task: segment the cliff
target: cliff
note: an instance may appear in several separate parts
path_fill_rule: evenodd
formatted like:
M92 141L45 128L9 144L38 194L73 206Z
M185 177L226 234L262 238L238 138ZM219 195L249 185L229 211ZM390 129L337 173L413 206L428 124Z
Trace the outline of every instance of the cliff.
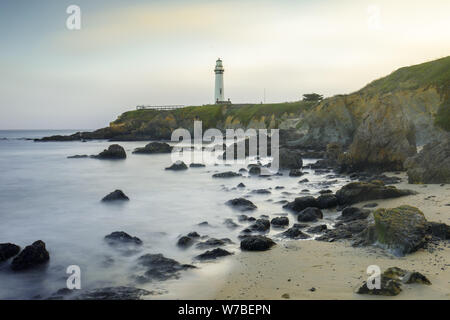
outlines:
M407 139L408 143L402 142L410 155L412 146L425 144L439 137L445 129L450 131L450 57L399 69L386 77L374 81L355 93L328 98L319 103L302 101L289 103L269 104L217 105L194 106L170 111L136 110L123 113L107 127L90 133L78 133L70 137L46 138L40 141L90 139L133 140L170 139L171 131L180 127L192 129L194 119L203 121L203 129L214 128L222 129L233 128L276 128L285 129L294 128L301 137L294 143L299 146L311 146L325 148L327 144L336 142L347 147L351 146L358 134L363 137L371 136L376 132L382 132L385 124L393 128L398 125L409 132L401 132L395 129L391 133L395 135L399 134ZM374 141L358 148L353 148L354 152L366 152L360 148L372 148L378 144ZM373 128L378 126L378 130L371 130L362 133L364 126ZM383 138L389 139L389 134Z

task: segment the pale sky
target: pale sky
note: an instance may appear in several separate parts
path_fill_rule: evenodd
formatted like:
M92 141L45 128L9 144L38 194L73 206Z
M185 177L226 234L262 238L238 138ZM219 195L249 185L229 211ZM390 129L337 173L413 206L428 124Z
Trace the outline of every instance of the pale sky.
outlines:
M405 1L323 0L318 1L294 0L225 1L209 0L202 1L86 0L1 0L0 8L0 129L93 129L106 126L121 113L142 104L148 105L171 104L200 105L214 102L214 65L217 58L222 57L225 69L225 97L236 103L261 102L266 89L266 102L297 101L304 93L315 92L329 96L356 91L374 79L384 76L400 67L424 62L450 55L450 0ZM67 7L73 3L81 8L81 30L66 29Z

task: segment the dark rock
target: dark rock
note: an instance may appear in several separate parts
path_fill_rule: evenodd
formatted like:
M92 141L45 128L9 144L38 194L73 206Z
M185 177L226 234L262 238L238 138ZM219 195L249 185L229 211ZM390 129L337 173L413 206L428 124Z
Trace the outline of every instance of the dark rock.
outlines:
M246 187L245 184L241 183L240 182L237 186L237 188L245 188Z
M76 159L87 158L90 156L86 155L76 155L72 156L69 156L66 158L71 159Z
M323 190L321 190L320 189L319 194L323 195L324 194L329 194L333 193L331 190L327 189Z
M280 148L279 151L279 168L282 169L301 169L303 164L301 156L301 152L298 150L294 150L286 148Z
M169 167L165 168L165 170L179 171L186 170L188 169L187 165L182 161L178 160Z
M362 182L353 182L346 185L336 192L336 196L339 204L345 204L350 205L359 202L380 199L395 198L409 195L416 194L415 191L398 189L392 186L386 186L381 182L375 182L370 183Z
M232 242L231 240L227 238L219 239L213 238L211 238L203 242L198 243L196 246L197 248L202 249L207 248L224 246L228 244L232 244Z
M351 221L347 223L337 223L334 229L327 229L322 236L315 238L319 241L324 241L331 242L336 240L351 239L355 239L356 241L360 241L360 235L367 230L368 223L366 220L354 220L356 221Z
M363 283L360 288L357 289L356 293L359 294L380 295L383 296L395 296L399 294L402 290L400 281L393 279L391 279L381 274L380 289L375 288L369 289L366 282Z
M177 246L182 248L186 248L192 246L194 239L192 237L188 236L183 236L179 238L177 242Z
M209 223L206 221L204 221L200 223L199 222L198 226L209 226Z
M304 174L301 169L291 169L289 173L289 176L292 177L299 177L303 175Z
M306 230L309 233L318 234L316 233L321 233L326 230L327 230L327 225L323 224L322 225L318 225L310 228Z
M341 220L344 222L348 222L361 219L365 219L369 216L370 212L369 210L361 209L354 207L347 207L342 211L341 216L338 217L337 220Z
M267 189L256 189L258 190L253 190L252 193L257 194L271 194L271 191Z
M14 244L8 243L1 243L0 246L0 262L6 261L7 260L13 257L19 253L20 251L20 247Z
M212 177L215 178L227 178L238 177L242 176L242 174L229 171L228 172L218 173L213 175Z
M239 169L240 174L241 173L245 173L249 171L248 170L244 168L243 168Z
M248 220L249 217L246 215L239 215L238 217L238 221L241 222L249 221Z
M378 206L378 204L376 203L369 203L365 205L364 204L363 208L373 208Z
M335 207L337 206L338 202L336 196L335 196L331 194L323 194L318 197L317 200L319 207L319 208L324 209Z
M240 246L241 250L250 251L264 251L268 250L273 246L275 245L275 242L269 238L262 236L249 236L242 240Z
M292 239L307 239L311 237L300 230L300 228L294 226L285 231L280 234L279 235L279 236Z
M108 148L97 155L92 157L99 159L113 160L116 159L125 159L126 157L126 153L123 147L117 144L113 144L108 147Z
M19 271L33 268L39 265L46 263L49 259L49 254L47 250L44 241L38 240L31 245L26 247L19 255L14 258L11 264L11 268L15 271Z
M309 182L309 180L305 178L305 179L300 180L298 183L305 183Z
M211 260L216 259L220 257L228 256L234 254L230 252L220 248L215 248L217 249L209 250L197 256L196 255L196 259L201 260Z
M269 220L265 219L257 219L254 224L253 223L250 227L251 230L260 232L264 232L270 229L270 224Z
M437 238L441 240L450 240L450 226L444 223L428 222L427 234L431 235L433 238Z
M169 144L160 142L151 142L144 147L142 148L136 148L133 152L133 153L138 154L146 154L167 153L171 153L173 148Z
M306 196L302 197L297 197L293 202L289 202L289 203L283 206L283 208L291 210L295 212L299 212L309 207L319 207L319 203L318 202L314 197L310 196Z
M257 207L250 201L246 199L242 198L235 198L237 199L233 199L226 202L227 205L231 206L236 209L242 211L251 211L257 209Z
M396 280L400 280L402 283L409 284L416 283L428 285L431 285L431 283L426 276L418 272L405 270L397 267L391 267L386 270L383 274L385 277Z
M188 166L191 168L201 168L206 167L206 165L199 163L192 163Z
M103 202L114 201L119 201L117 200L123 201L127 201L130 199L120 190L114 190L116 191L112 192L106 196L102 199Z
M276 217L271 220L271 224L276 227L284 227L289 225L289 221L288 217Z
M249 171L248 171L250 175L260 175L261 173L261 167L257 166L253 166L251 167L250 167Z
M276 185L275 190L281 190L286 188L283 186L277 186Z
M235 229L240 226L239 225L235 223L232 219L226 219L224 222L225 226L226 226L230 229Z
M309 207L307 208L306 208L300 212L299 211L298 218L297 216L299 222L313 222L318 220L316 219L322 219L323 217L322 211L320 209L313 207Z
M173 259L167 258L160 254L147 254L138 258L138 264L146 268L145 279L140 279L148 281L155 280L166 280L172 278L178 278L180 270L181 271L196 267L189 265L181 264Z
M110 244L115 245L113 244L126 243L132 243L134 244L141 245L142 243L141 239L137 238L138 237L133 237L126 233L122 231L117 231L105 236L106 241Z
M193 238L199 238L200 236L197 232L193 231L195 232L191 232L186 236Z
M147 296L154 293L149 291L142 289L131 287L127 287L122 286L118 287L109 287L91 290L82 293L75 298L78 300L141 300L142 297Z
M303 223L294 223L293 226L293 228L303 229L309 226L309 224Z

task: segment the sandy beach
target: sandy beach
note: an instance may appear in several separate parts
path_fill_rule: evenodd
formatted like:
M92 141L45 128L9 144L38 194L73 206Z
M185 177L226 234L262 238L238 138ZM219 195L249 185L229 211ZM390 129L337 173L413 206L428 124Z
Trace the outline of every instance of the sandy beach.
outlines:
M279 242L277 246L267 252L242 252L232 257L232 266L215 298L220 299L450 299L450 246L448 242L441 241L439 245L432 250L423 249L401 258L394 256L381 249L372 247L354 248L347 242L343 241L330 243L312 240ZM423 212L428 220L450 224L450 185L412 185L407 183L406 173L397 175L402 178L402 183L396 184L396 188L415 190L419 194L393 199L370 201L378 203L378 208L390 208L405 204L417 207ZM387 268L394 266L423 273L432 282L431 286L419 284L403 285L403 292L394 297L378 297L353 293L368 276L366 270L369 265L378 265L382 272ZM362 207L368 202L361 202L354 206Z

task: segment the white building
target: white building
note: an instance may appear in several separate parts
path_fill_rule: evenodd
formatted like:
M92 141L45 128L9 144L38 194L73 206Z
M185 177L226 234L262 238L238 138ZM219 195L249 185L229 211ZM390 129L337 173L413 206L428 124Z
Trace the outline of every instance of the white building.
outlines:
M219 57L217 61L216 60L216 65L214 70L215 74L215 103L227 103L227 104L231 103L229 100L225 102L224 93L224 78L223 80L224 68L222 62L222 61Z

